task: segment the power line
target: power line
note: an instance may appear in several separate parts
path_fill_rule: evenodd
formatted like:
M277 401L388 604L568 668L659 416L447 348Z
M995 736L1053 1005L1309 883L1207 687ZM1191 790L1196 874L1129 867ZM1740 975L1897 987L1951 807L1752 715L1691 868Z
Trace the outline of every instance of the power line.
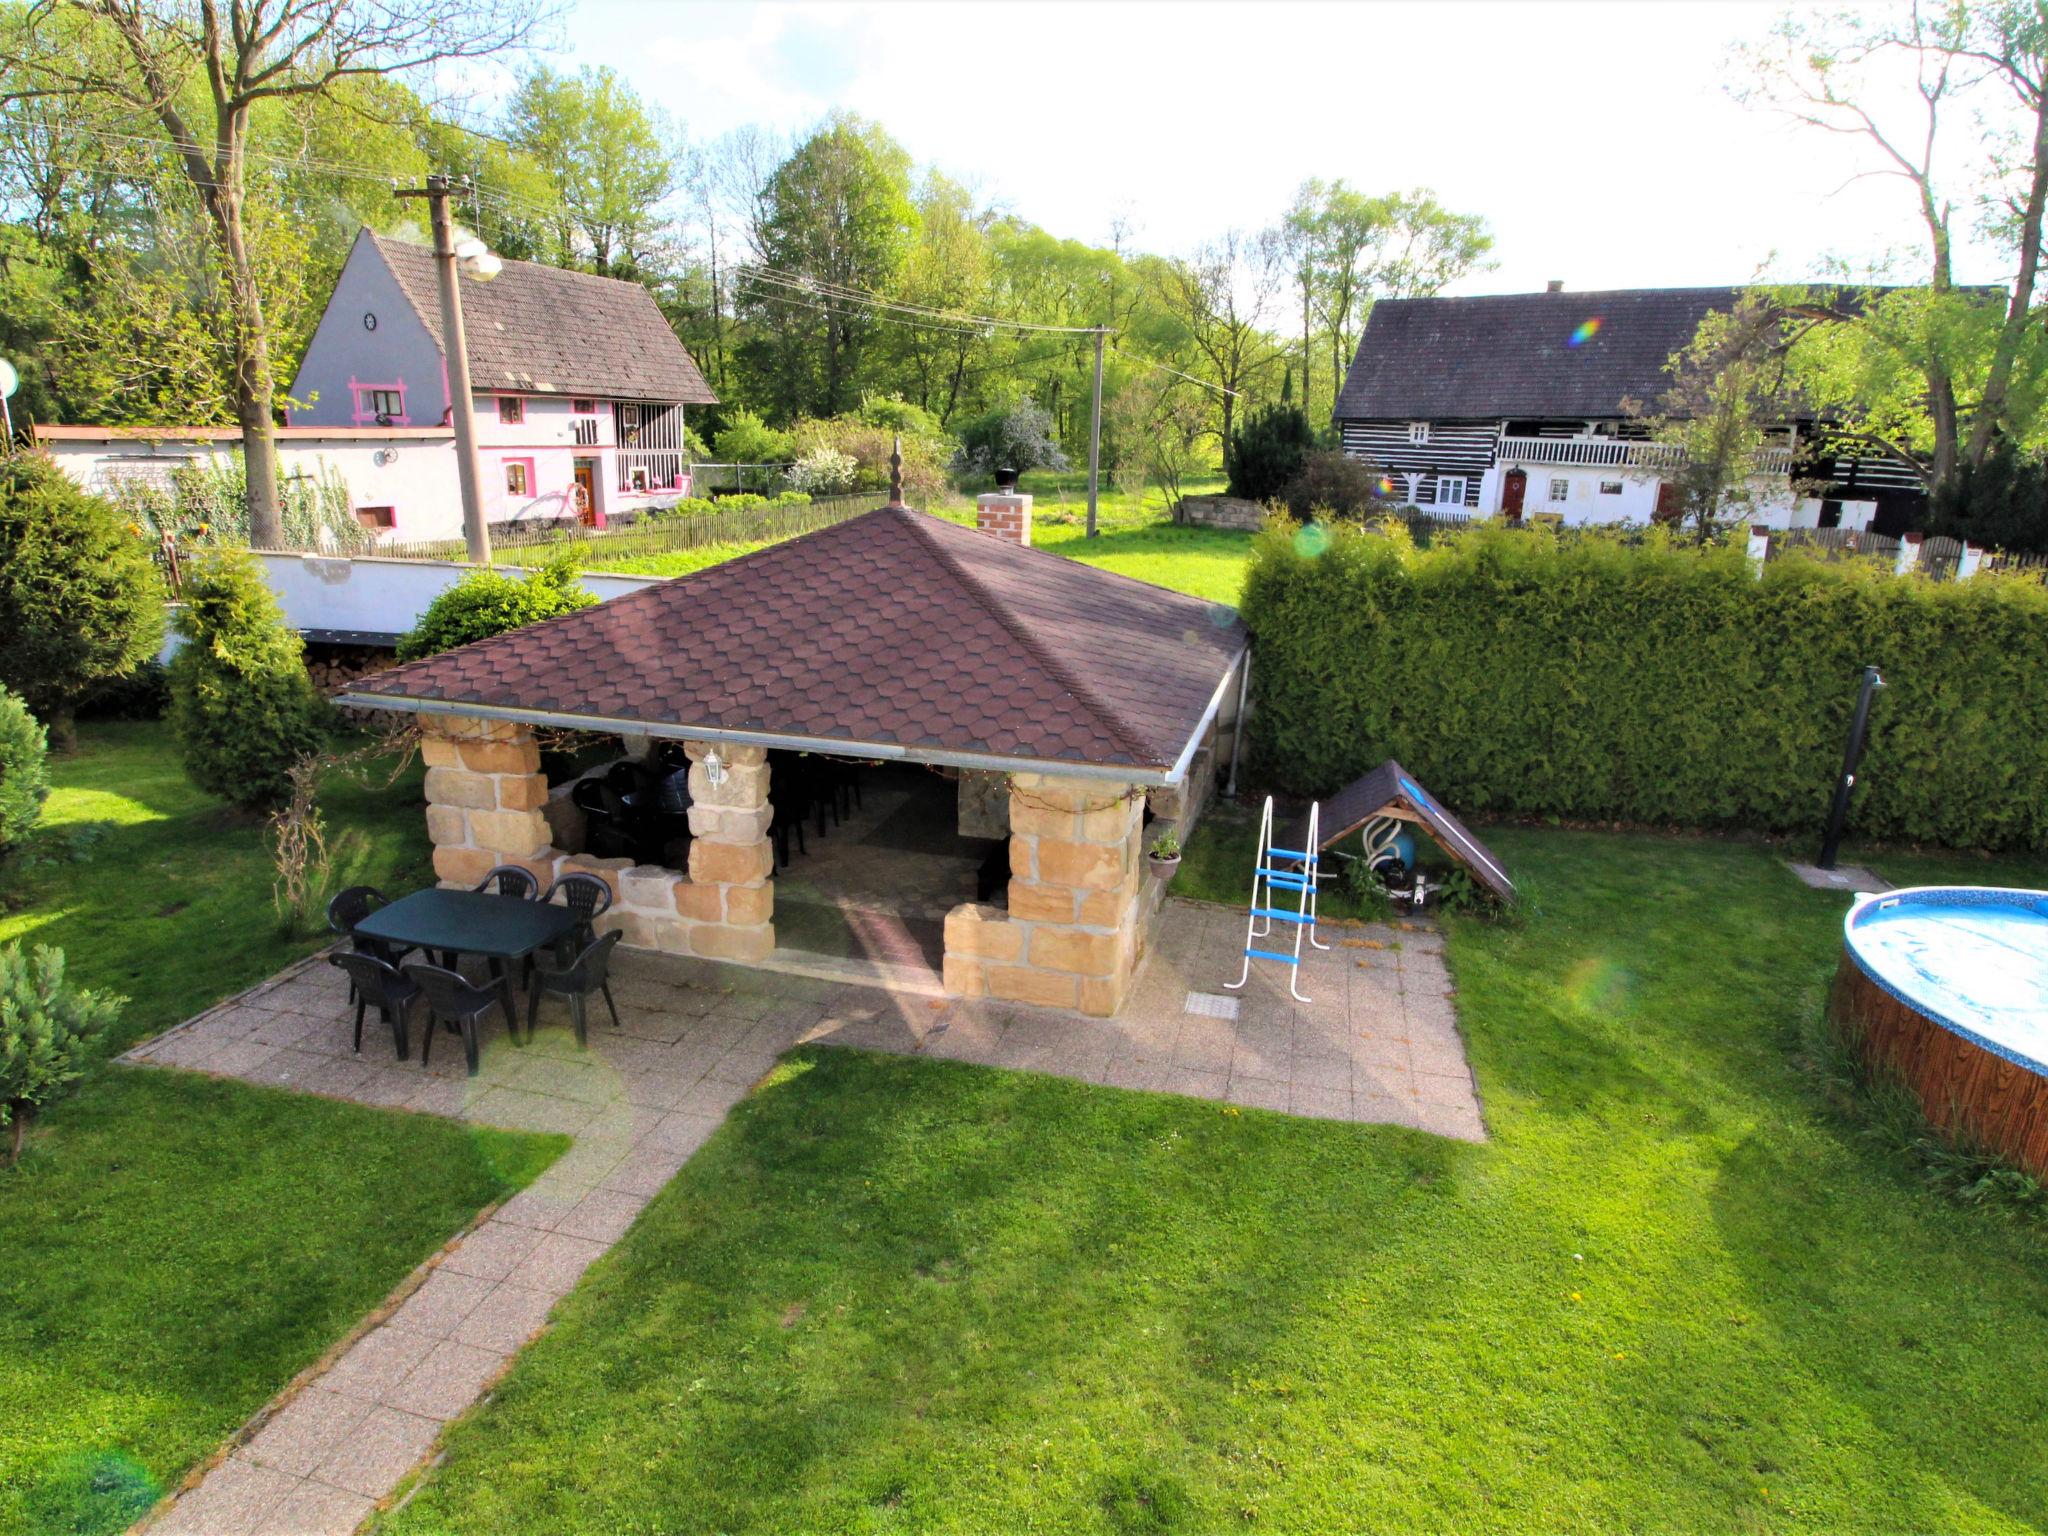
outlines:
M965 325L1031 332L1087 336L1102 328L1091 326L1068 326L1016 321L949 310L885 297L800 273L789 273L750 262L735 269L770 283L807 292L823 293L828 297Z
M1109 349L1122 359L1168 374L1229 397L1241 398L1240 392L1146 359L1122 352L1113 346Z

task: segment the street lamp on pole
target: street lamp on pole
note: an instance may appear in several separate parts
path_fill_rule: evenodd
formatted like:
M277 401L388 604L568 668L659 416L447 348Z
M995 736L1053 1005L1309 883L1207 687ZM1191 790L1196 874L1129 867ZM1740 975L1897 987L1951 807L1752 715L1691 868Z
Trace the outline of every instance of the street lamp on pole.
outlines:
M453 224L447 202L458 189L450 176L431 174L424 188L399 190L400 198L424 197L429 201L437 271L442 327L449 382L451 418L457 457L464 535L469 560L484 565L491 561L490 541L482 507L473 405L458 270L466 268L473 279L488 282L502 270L502 262L481 239Z

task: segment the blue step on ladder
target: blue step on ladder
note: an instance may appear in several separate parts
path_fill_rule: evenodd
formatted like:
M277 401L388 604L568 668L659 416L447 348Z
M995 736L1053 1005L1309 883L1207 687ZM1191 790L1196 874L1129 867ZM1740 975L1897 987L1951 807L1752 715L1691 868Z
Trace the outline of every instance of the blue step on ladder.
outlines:
M1290 966L1290 994L1296 1001L1311 1002L1298 988L1303 938L1317 951L1331 948L1315 938L1319 849L1319 803L1312 803L1306 825L1306 847L1298 850L1273 847L1273 799L1268 796L1263 809L1241 974L1235 982L1225 983L1226 989L1239 990L1247 984L1253 959L1273 960ZM1257 940L1270 940L1275 922L1291 925L1293 933L1292 951L1258 947ZM1296 910L1282 908L1277 892L1295 893Z

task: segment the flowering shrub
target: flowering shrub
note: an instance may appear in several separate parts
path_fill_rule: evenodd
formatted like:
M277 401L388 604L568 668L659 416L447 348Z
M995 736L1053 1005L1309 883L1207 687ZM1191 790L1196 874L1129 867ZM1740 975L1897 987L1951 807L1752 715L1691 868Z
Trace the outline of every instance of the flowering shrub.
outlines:
M853 456L830 446L821 445L810 449L794 462L787 475L789 490L808 495L837 494L853 490L860 465Z

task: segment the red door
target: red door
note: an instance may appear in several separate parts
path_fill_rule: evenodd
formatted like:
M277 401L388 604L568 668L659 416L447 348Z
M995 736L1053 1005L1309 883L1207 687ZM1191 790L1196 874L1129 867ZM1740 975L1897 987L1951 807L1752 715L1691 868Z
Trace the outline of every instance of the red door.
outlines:
M573 461L573 477L576 488L576 508L579 520L585 526L597 526L597 512L595 500L595 472L593 460L579 458Z
M1518 520L1522 517L1527 481L1527 474L1521 467L1509 470L1504 477L1501 510L1502 515L1510 521Z
M1660 481L1653 516L1654 522L1669 523L1677 521L1681 515L1678 489L1672 482Z

